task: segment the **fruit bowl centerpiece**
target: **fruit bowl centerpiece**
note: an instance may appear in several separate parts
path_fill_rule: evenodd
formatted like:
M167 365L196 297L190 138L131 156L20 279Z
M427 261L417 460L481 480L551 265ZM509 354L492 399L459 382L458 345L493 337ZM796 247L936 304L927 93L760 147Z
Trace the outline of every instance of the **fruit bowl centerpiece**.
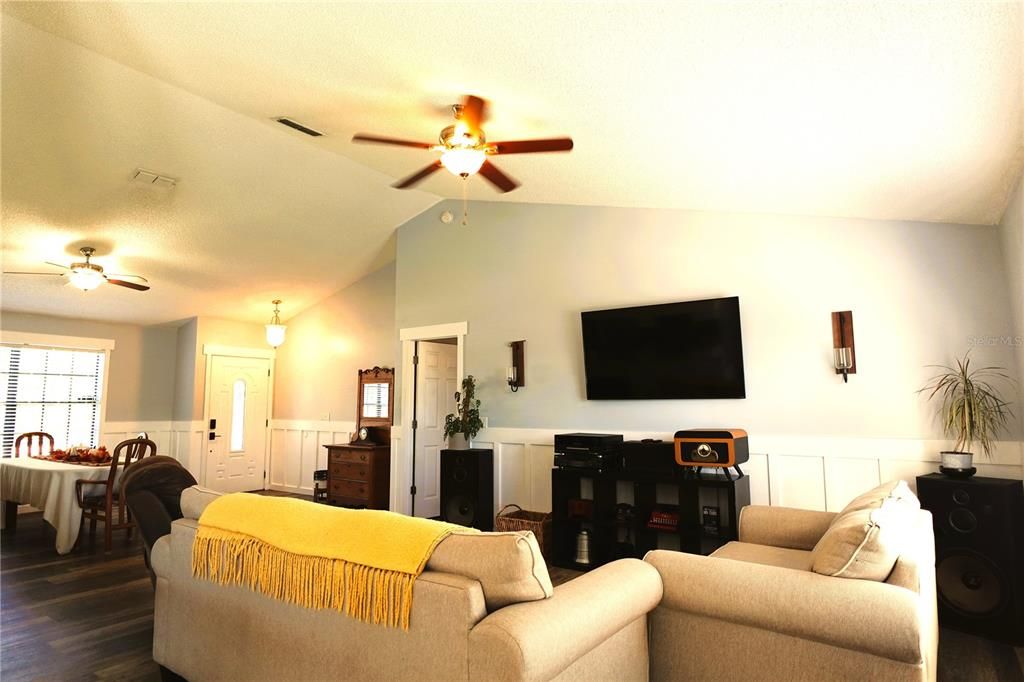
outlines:
M105 446L100 446L96 448L92 448L87 446L72 446L66 449L57 449L52 451L49 456L43 458L54 461L90 465L102 465L109 464L112 459L110 454Z

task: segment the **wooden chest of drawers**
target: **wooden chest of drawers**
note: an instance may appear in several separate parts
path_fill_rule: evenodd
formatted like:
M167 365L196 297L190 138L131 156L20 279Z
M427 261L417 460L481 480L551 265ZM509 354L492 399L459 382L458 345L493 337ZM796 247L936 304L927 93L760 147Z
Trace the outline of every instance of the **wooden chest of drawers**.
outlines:
M334 444L324 446L328 452L328 466L327 499L330 504L349 507L361 507L387 510L389 506L390 490L390 445L381 445Z

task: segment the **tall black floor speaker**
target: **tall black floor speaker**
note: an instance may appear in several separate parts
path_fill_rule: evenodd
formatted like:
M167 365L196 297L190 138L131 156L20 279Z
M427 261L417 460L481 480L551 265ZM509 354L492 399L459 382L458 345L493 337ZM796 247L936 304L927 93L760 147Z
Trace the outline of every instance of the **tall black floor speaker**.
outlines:
M446 521L486 531L493 530L494 513L493 492L494 481L493 468L493 450L489 449L472 448L465 450L442 450L440 454L441 474L441 517Z
M918 496L923 507L933 514L936 545L936 574L940 625L1015 644L1024 644L1024 484L1019 480L974 477L964 480L952 479L939 473L917 477Z

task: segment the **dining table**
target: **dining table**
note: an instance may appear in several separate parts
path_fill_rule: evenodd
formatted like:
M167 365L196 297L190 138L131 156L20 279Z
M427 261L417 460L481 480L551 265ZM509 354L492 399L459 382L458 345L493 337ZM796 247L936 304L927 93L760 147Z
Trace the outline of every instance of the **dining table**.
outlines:
M4 503L4 513L0 515L0 528L12 533L16 525L17 504L27 504L42 511L44 520L56 529L56 552L62 555L71 552L75 545L80 531L82 516L82 510L76 499L75 482L81 479L96 481L106 481L110 473L110 465L92 466L23 456L0 458L0 498Z

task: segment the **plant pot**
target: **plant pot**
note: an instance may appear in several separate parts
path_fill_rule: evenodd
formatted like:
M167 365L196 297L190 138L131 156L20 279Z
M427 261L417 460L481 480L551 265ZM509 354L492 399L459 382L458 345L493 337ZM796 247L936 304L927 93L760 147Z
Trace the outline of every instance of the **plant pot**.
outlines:
M976 473L976 469L973 465L973 453L945 451L941 453L942 462L939 468L940 472L949 477L957 479L968 479Z
M460 433L448 437L448 448L452 450L465 450L469 449L469 441L464 434Z
M944 451L941 454L941 467L945 469L956 470L967 470L973 468L973 454L968 452Z

